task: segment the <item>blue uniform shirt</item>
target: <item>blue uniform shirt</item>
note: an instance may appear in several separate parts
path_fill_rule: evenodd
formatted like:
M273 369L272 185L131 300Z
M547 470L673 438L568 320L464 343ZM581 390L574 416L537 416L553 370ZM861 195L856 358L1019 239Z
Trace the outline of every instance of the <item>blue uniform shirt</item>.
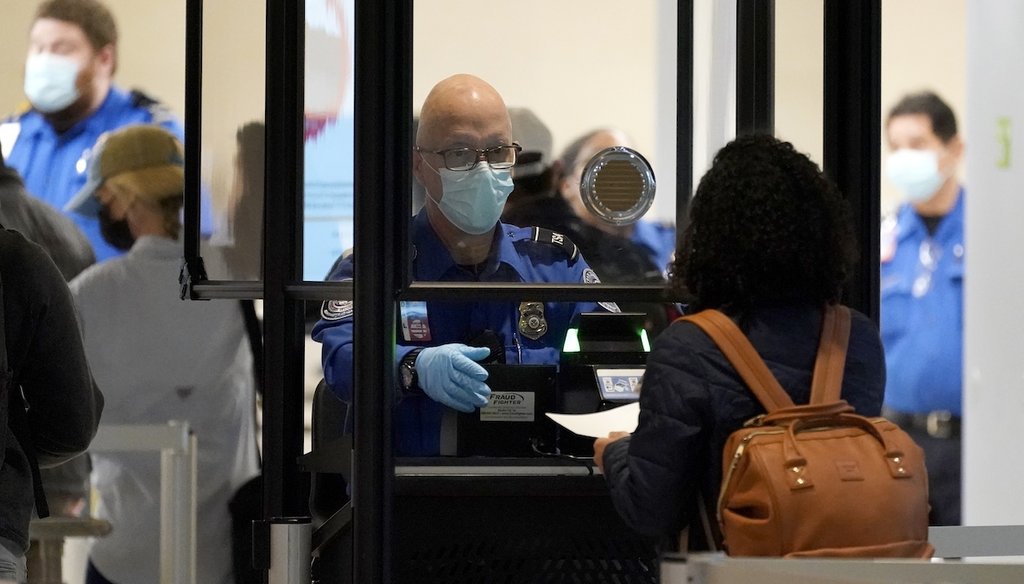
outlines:
M963 301L963 279L965 256L963 224L964 194L962 188L952 211L941 220L934 235L930 237L922 220L910 205L901 206L896 216L883 224L881 274L881 334L885 351L887 374L885 402L888 407L901 412L916 413L945 410L961 416Z
M494 331L503 342L506 364L557 364L567 329L579 313L598 310L594 303L545 303L543 310L548 330L535 341L519 332L520 302L430 301L401 303L397 335L396 363L414 348L467 342L486 330ZM430 225L424 209L414 219L412 236L414 245L413 278L425 281L594 283L598 278L570 242L564 245L535 240L536 230L499 223L490 254L478 274L456 264ZM322 361L326 382L343 401L351 401L353 376L352 348L353 308L351 302L329 302L324 304L322 318L313 329L313 339L323 344ZM444 406L421 394L404 396L397 392L394 420L396 454L406 456L437 455L440 450L440 429ZM352 279L353 272L352 257L348 257L335 265L328 277L332 280Z
M102 133L130 124L153 123L161 125L183 140L183 128L165 107L113 86L99 108L90 116L59 135L38 111L30 110L12 121L20 126L6 163L21 175L29 192L60 210L85 184L87 158L90 150ZM97 218L67 213L75 221L92 244L97 262L124 253L105 242L101 235Z
M663 273L667 273L668 264L672 260L676 245L675 227L670 224L640 220L635 223L630 239L644 249L657 267Z

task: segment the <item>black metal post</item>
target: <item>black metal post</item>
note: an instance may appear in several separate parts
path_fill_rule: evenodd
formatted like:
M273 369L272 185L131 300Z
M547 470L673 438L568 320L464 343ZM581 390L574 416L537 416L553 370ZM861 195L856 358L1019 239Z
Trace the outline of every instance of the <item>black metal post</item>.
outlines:
M774 28L775 0L737 0L736 63L736 129L737 135L759 132L774 133Z
M297 461L303 446L303 354L304 320L302 303L287 293L286 286L300 278L302 198L303 172L303 144L304 3L291 0L266 0L266 100L265 107L266 157L265 192L272 195L265 198L264 225L264 344L265 350L263 426L264 466L264 513L266 519L309 515Z
M824 168L850 203L861 254L861 261L850 285L845 302L878 321L879 309L880 149L881 91L881 0L826 0L824 7L825 24L824 31Z
M678 3L677 26L677 62L676 171L676 210L677 244L681 237L688 218L688 207L693 187L693 121L694 103L693 96L694 44L693 40L694 26L694 0L682 0Z
M395 318L398 283L408 280L407 253L411 154L412 0L400 0L392 2L358 2L355 11L355 193L355 263L354 362L358 364L354 372L354 477L352 494L353 508L353 581L368 584L387 583L391 578L391 520L394 465L391 428L394 379Z
M182 298L193 297L190 286L207 278L200 253L200 189L202 105L203 0L186 0L185 76L185 154L185 185L183 207L183 226L184 262L180 279Z

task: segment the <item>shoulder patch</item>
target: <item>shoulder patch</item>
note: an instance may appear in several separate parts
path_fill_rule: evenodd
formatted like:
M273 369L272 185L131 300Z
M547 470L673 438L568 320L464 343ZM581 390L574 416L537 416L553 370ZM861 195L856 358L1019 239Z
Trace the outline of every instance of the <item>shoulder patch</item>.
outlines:
M585 284L596 284L600 283L600 279L596 273L593 269L588 267L585 270L582 276L582 282Z
M159 125L173 120L174 116L169 107L145 93L137 89L133 89L130 93L130 100L133 107L147 110L151 117L151 123Z
M570 261L575 261L579 255L579 249L569 238L562 234L546 229L537 227L533 227L531 237L533 241L555 245L563 248L568 256Z
M132 89L130 92L130 98L132 106L143 108L148 108L155 105L159 105L158 101L142 91L138 89Z
M354 305L353 301L329 300L322 303L321 316L324 320L331 321L335 321L352 317L354 310Z

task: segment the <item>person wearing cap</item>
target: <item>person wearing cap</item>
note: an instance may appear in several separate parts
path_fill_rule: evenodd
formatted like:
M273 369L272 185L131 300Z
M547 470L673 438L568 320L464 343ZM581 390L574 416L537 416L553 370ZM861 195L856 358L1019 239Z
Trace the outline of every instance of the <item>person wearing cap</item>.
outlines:
M513 188L512 171L521 147L512 141L513 129L504 101L493 87L475 76L460 74L442 80L430 91L421 110L413 159L413 174L425 189L426 203L412 221L413 279L426 281L595 283L599 280L573 243L549 230L517 227L499 222L505 202ZM397 335L394 429L395 453L401 456L428 456L441 454L442 419L458 411L471 413L487 403L491 391L481 361L494 360L511 364L557 364L567 331L579 312L598 310L594 303L433 301L400 303L400 320ZM344 402L353 400L353 303L349 301L327 301L322 308L322 318L313 329L313 339L323 344L322 361L326 383ZM328 278L342 281L353 277L353 255L338 260ZM607 302L606 309L618 309Z
M585 166L592 157L603 150L615 146L630 146L630 139L621 131L609 128L602 128L591 131L576 139L565 149L560 157L560 164L564 174L558 184L559 191L578 216L588 223L606 233L626 238L644 249L651 260L663 274L667 273L667 268L673 257L676 247L675 227L670 223L641 219L630 225L613 225L590 213L582 199L579 186Z
M57 209L62 209L75 192L80 190L86 178L84 171L90 150L102 133L128 124L157 123L183 139L183 126L165 107L139 91L126 91L114 85L113 78L117 68L118 31L112 12L98 0L49 0L39 4L29 34L28 54L25 64L24 93L31 108L0 121L0 138L8 164L21 174L29 192ZM100 261L120 254L102 238L96 219L80 215L71 215L90 241Z
M154 125L135 125L101 136L88 168L86 185L71 202L76 213L105 217L103 235L117 248L127 248L127 254L90 267L70 283L81 318L86 351L94 376L108 397L106 424L163 424L170 420L186 420L198 437L197 582L224 584L231 582L231 539L228 501L239 486L258 473L252 410L254 384L251 353L237 303L180 301L177 282L182 252L179 217L184 185L181 143L169 131ZM158 582L159 542L160 458L149 453L95 452L93 479L99 498L96 516L110 521L114 530L91 547L87 584Z

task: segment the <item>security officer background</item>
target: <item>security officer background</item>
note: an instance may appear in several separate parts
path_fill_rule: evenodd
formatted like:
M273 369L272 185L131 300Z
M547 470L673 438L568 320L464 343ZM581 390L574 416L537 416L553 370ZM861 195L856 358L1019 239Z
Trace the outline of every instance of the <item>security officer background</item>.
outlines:
M891 153L885 166L888 177L903 192L904 200L894 215L883 222L881 240L881 329L887 368L884 414L905 429L925 451L929 480L932 525L959 525L961 514L961 448L964 239L964 190L956 176L964 149L951 108L934 93L924 92L905 96L888 114L886 128Z
M8 164L21 174L29 192L60 210L84 186L90 150L103 132L136 123L153 123L163 126L181 140L183 136L182 126L165 107L138 91L125 91L112 84L117 65L118 32L112 13L97 0L50 0L39 4L29 34L29 45L25 68L24 91L31 108L0 123L0 138ZM101 237L99 219L68 213L90 240L98 261L122 254Z
M438 82L424 101L417 131L412 173L425 189L426 203L412 221L413 278L425 281L598 283L598 279L572 242L559 234L536 228L519 228L498 221L513 184L511 173L521 147L513 142L510 117L502 97L487 82L469 75L456 75ZM486 372L478 362L491 359L514 364L557 364L569 324L579 313L598 309L593 303L431 301L401 303L397 353L400 387L396 388L395 451L400 456L439 455L442 417L452 410L470 412L486 404L490 394ZM321 320L313 329L313 339L323 344L322 361L326 382L343 401L351 401L353 377L353 303L334 301L324 303ZM328 278L342 281L353 277L353 257L339 259ZM617 310L614 304L605 303L605 310Z

